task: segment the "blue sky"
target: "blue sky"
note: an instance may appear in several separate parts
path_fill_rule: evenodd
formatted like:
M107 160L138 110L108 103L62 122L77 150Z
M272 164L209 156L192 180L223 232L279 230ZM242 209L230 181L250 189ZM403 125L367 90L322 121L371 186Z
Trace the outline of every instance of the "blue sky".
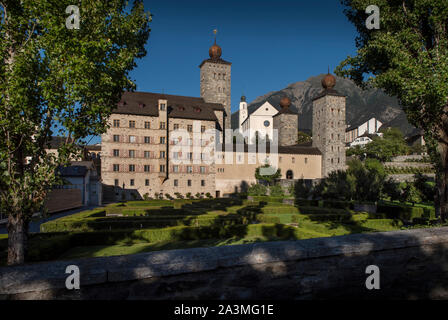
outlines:
M249 101L269 92L282 89L292 83L326 72L329 64L331 71L346 57L355 53L355 29L348 21L338 0L307 1L303 0L280 0L274 1L256 0L207 0L145 0L145 8L153 14L152 30L147 45L148 55L137 61L138 67L130 74L137 84L137 90L191 96L200 96L199 77L199 64L208 57L208 49L213 43L213 29L218 29L217 43L222 47L223 53L222 58L232 63L232 111L236 110L243 91Z
M146 46L148 53L143 59L137 60L137 67L131 72L131 78L136 81L138 91L142 91L200 97L199 64L208 57L208 49L213 43L213 29L218 29L217 42L222 48L222 58L232 63L232 112L237 111L241 95L245 94L249 102L261 95L284 88L292 83L305 80L312 76L327 72L328 66L332 70L349 55L353 55L356 51L355 44L356 30L343 13L343 7L338 0L279 0L275 1L259 0L145 0L145 9L153 14L150 37ZM99 137L94 137L90 143L99 143Z

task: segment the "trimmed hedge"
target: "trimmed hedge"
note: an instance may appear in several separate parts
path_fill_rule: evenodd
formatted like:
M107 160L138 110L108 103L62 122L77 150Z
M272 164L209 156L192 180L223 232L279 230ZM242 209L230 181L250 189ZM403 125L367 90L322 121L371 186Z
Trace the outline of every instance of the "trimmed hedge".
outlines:
M249 217L234 214L232 215L216 215L204 216L199 218L195 217L181 216L176 218L162 217L123 217L99 219L92 219L60 220L62 221L54 220L41 225L41 232L82 232L105 231L109 230L142 229L178 226L202 226L246 224L250 222Z
M157 229L144 229L140 230L102 231L82 233L77 232L71 233L45 233L31 234L29 240L29 248L27 256L27 261L31 262L57 259L61 255L68 250L74 247L81 246L104 245L114 245L122 243L144 242L149 243L168 241L172 242L179 241L201 240L212 239L226 239L236 237L242 238L246 236L255 237L267 237L275 239L292 239L296 237L295 230L293 227L276 224L258 224L254 225L236 225L216 226L190 227L186 226ZM6 257L3 257L7 246L7 239L0 239L0 252L1 262L5 262Z
M377 209L378 213L384 213L388 219L399 219L403 221L412 221L413 218L421 218L426 215L430 215L430 210L426 208L420 207L414 207L402 205L386 204L378 204Z
M254 202L267 202L282 203L283 201L283 199L288 199L285 197L280 197L262 196L251 196Z

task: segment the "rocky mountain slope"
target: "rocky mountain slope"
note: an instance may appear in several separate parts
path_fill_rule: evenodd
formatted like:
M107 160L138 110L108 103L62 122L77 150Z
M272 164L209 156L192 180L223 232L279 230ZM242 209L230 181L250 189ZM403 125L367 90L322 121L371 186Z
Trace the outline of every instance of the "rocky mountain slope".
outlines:
M347 96L346 114L347 124L351 126L360 124L372 117L378 118L384 124L400 128L405 135L410 134L415 128L409 124L396 98L390 97L381 90L377 89L362 90L352 80L337 77L335 89L341 93ZM280 99L286 94L291 100L292 104L291 108L299 114L299 130L310 131L312 127L312 99L322 91L321 80L324 76L324 73L304 81L294 83L279 91L271 92L257 98L248 105L249 112L250 114L266 101L268 101L275 107L280 109L279 104ZM238 128L238 111L232 114L232 128Z

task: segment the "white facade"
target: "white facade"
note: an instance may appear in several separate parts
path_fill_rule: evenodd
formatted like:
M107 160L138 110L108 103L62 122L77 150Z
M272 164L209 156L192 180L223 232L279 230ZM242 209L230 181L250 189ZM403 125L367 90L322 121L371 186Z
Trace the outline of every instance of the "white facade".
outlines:
M377 133L379 128L380 128L383 123L376 119L377 118L372 118L367 121L359 126L358 129L358 135L361 136L364 134L373 134Z
M272 139L273 135L273 116L278 113L278 110L267 101L256 110L252 113L242 122L240 118L240 126L239 130L244 136L247 142L250 143L255 141L255 137L258 131L259 137L264 138ZM241 118L241 107L245 107L247 111L247 104L243 105L240 102L240 116Z
M377 134L379 129L379 128L384 124L375 118L372 118L358 126L354 127L352 127L346 131L346 143L350 143L354 142L357 138L362 136L365 134Z
M242 129L242 125L247 118L248 116L247 101L246 103L245 98L242 97L239 107L239 128L240 132L242 132L241 127Z
M359 137L354 140L354 141L350 143L350 147L361 146L363 146L373 141L368 137Z

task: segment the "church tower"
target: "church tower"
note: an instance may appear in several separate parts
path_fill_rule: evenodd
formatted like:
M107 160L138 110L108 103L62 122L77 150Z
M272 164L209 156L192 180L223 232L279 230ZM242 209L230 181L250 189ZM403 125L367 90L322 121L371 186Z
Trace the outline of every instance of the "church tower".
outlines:
M248 115L248 112L246 98L244 95L241 98L241 100L239 106L239 130L242 134L243 130L242 127L242 123L247 119Z
M337 170L345 170L346 164L345 141L346 115L346 97L335 90L336 78L332 75L328 73L322 80L323 91L316 97L313 100L312 141L313 147L317 147L322 152L322 177L327 177L330 172Z
M223 105L226 113L225 118L225 124L223 129L231 129L231 123L231 63L221 59L222 51L221 47L216 44L216 36L215 41L209 50L209 54L210 58L203 61L200 65L200 93L202 98L208 103L219 103Z

